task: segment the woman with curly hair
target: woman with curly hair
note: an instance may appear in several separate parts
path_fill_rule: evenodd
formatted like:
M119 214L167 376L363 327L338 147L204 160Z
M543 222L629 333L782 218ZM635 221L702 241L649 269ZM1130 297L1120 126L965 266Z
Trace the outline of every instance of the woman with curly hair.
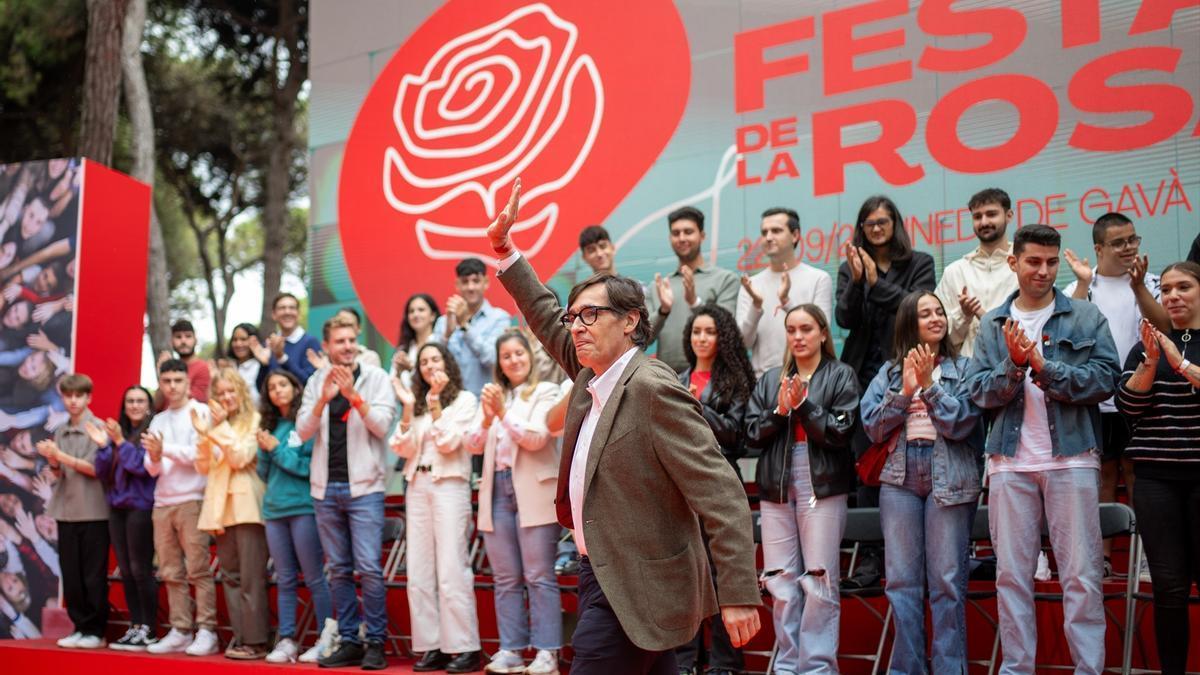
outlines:
M467 548L472 513L470 477L472 460L463 440L471 430L478 411L476 396L463 388L460 366L443 344L429 341L417 351L412 390L393 376L394 391L404 410L390 443L394 452L405 459L409 603L413 633L413 650L424 653L416 665L417 670L448 670L452 672L469 672L482 666L474 590L474 579Z
M680 381L699 402L703 416L710 426L722 453L739 476L737 461L743 454L743 419L745 408L755 384L753 372L734 315L714 303L706 303L694 309L683 330L683 345L688 368L679 375ZM741 650L734 648L721 620L711 622L712 637L712 652L709 669L739 672L745 667ZM677 664L681 670L691 668L695 662L698 650L703 648L703 628L694 639L676 649Z

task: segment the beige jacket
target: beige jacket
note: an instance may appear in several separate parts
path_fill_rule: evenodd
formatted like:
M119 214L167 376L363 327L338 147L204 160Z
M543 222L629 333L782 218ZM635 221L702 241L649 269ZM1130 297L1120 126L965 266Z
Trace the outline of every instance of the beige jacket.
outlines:
M520 527L529 527L557 522L554 504L559 458L557 446L547 429L545 423L547 413L559 398L559 385L540 381L531 393L526 385L507 395L505 419L495 421L489 429L483 429L481 418L465 440L467 449L473 454L483 454L483 471L479 494L478 529L487 532L494 531L491 510L497 446L503 435L507 435L514 446L512 472Z
M256 432L259 426L259 414L255 411L251 419L234 427L227 421L214 428L207 437L202 437L197 443L197 458L194 464L198 473L208 476L197 529L220 535L229 526L244 524L263 524L261 506L265 487L256 470L257 447Z
M477 398L466 390L460 392L453 402L443 410L438 420L434 421L428 412L414 418L408 432L403 432L398 424L389 444L394 453L406 459L405 478L410 482L414 479L419 462L420 451L426 435L431 433L437 452L431 463L431 477L436 481L447 477L469 480L471 472L470 455L463 445L464 438L475 425L478 412Z
M1008 265L1007 259L1013 250L1010 243L986 257L979 247L946 267L935 290L945 309L950 327L950 340L963 357L971 357L981 321L976 317L965 317L957 297L964 287L968 288L968 293L978 298L985 313L1001 305L1017 288L1016 276Z

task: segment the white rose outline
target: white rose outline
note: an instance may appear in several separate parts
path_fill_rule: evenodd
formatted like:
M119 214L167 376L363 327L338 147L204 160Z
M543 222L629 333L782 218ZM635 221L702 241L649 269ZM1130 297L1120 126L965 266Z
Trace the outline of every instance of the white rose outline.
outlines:
M401 146L385 148L382 181L386 199L393 210L421 217L464 195L477 195L488 220L496 218L498 193L537 160L565 122L572 106L572 91L579 77L587 77L596 98L588 133L573 161L559 177L526 188L522 199L527 204L570 183L593 149L603 114L604 94L598 70L590 54L575 54L579 29L540 3L520 7L503 18L450 40L435 52L419 75L403 75L393 107L393 120ZM430 234L461 239L486 239L486 226L470 227L443 224L419 217L416 224L418 240L428 258L450 259L472 254L470 250L447 250L430 242ZM559 206L552 202L516 224L513 232L545 228L525 254L532 256L545 244L558 219ZM520 93L517 109L498 131L485 139L458 147L430 147L426 142L455 138L487 129ZM553 64L554 35L523 36L515 23L537 13L566 37L560 58ZM502 156L437 176L438 161L478 157L519 135L517 143ZM491 51L506 41L539 57L533 73L524 73L509 55ZM496 77L489 68L507 69L512 79L488 112L468 123L495 91ZM414 188L439 192L428 200L404 199L392 187L393 171ZM417 97L412 121L403 119L403 103L413 94ZM459 91L472 92L474 98L458 109L450 106ZM449 123L436 128L426 122L430 113ZM443 96L432 111L427 101L432 92ZM411 165L411 159L425 160L419 168Z

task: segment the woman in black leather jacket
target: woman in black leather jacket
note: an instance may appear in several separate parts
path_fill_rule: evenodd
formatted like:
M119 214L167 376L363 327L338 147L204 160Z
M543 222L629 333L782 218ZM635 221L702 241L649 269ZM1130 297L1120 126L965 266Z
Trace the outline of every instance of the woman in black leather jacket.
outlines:
M759 487L764 565L768 589L774 597L773 616L778 648L776 672L836 672L840 610L839 585L839 548L846 521L847 495L854 486L854 461L849 445L858 414L859 388L854 370L835 358L828 320L816 305L807 304L791 309L784 318L789 343L783 366L766 371L757 383L746 414L746 444L751 453L759 455L756 479Z
M735 318L728 311L714 303L707 303L694 309L682 334L684 353L689 366L678 378L700 403L703 415L713 432L721 451L740 478L737 461L743 454L743 417L754 383L754 376ZM745 667L741 650L734 648L721 621L711 621L712 645L708 662L710 670L740 672ZM694 639L676 648L676 662L681 671L692 669L703 646L703 627Z

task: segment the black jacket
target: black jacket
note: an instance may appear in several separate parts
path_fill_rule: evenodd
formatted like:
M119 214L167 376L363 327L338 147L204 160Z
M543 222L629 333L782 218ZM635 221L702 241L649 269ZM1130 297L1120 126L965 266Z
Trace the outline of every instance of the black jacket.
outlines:
M778 503L787 502L791 471L791 450L796 422L803 425L807 438L811 482L817 499L849 493L855 485L854 459L850 447L850 440L858 419L859 391L856 374L850 366L834 359L823 358L811 380L806 400L786 417L775 414L782 368L777 367L765 372L759 380L751 397L746 414L746 446L751 455L759 455L756 478L761 498Z
M737 460L744 455L744 418L747 401L726 401L722 399L714 400L714 389L711 380L700 395L700 402L703 416L708 423L718 443L721 452L729 462L740 477ZM679 381L687 389L690 385L691 368L689 368L679 375Z
M888 273L879 277L874 285L868 289L864 279L854 283L847 263L843 262L838 270L835 318L837 325L848 330L840 359L857 372L860 390L865 391L881 366L888 360L892 345L896 312L900 301L911 292L917 290L934 290L936 283L933 258L924 252L914 252L908 261L893 261Z

